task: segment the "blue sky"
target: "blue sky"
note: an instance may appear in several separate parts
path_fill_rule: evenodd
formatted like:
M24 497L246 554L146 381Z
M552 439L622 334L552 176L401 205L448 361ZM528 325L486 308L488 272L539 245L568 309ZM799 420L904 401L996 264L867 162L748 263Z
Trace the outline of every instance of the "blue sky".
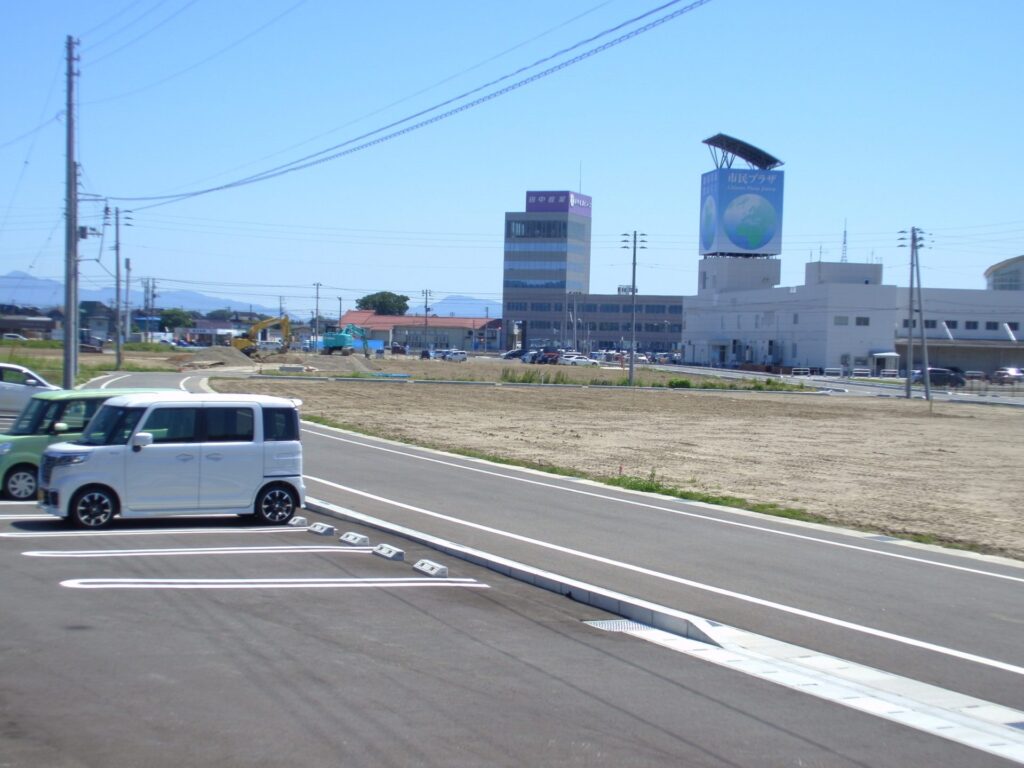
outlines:
M640 252L637 281L640 293L694 294L696 286L700 174L714 167L703 140L721 131L747 141L784 160L783 285L800 284L808 259L840 260L845 220L848 261L881 261L889 284L907 285L908 250L897 248L898 230L919 226L931 235L921 263L924 287L983 288L986 267L1024 252L1021 155L1024 4L1014 0L963 2L850 2L714 0L658 27L500 97L377 145L280 177L159 206L127 198L184 193L235 181L341 144L496 80L662 5L630 0L359 2L336 0L43 0L8 4L0 36L3 107L0 117L0 273L19 269L40 277L63 279L65 37L81 39L77 121L82 197L104 197L132 214L132 228L122 230L122 254L132 259L133 278L154 277L160 289L189 289L309 313L319 281L322 312L380 289L404 293L419 304L422 290L501 301L503 212L523 209L526 189L577 189L594 198L591 291L610 293L629 280L629 251L619 249L619 232L647 232L649 248ZM82 242L82 287L113 285L113 233ZM102 203L82 199L80 223L100 228ZM481 96L543 69L538 67L479 92ZM682 1L646 18L651 21L686 6ZM615 37L614 33L573 51L581 53Z

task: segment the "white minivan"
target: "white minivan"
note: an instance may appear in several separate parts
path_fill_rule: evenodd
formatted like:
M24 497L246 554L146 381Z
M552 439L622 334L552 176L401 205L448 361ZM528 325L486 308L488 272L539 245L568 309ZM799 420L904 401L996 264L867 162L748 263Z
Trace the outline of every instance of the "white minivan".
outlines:
M238 394L204 394L165 392L117 396L103 403L77 441L52 444L44 452L39 471L39 506L44 512L67 519L76 527L94 529L109 525L114 516L137 518L170 515L199 515L226 514L251 515L264 524L285 524L304 503L304 491L298 408L300 401L276 397Z

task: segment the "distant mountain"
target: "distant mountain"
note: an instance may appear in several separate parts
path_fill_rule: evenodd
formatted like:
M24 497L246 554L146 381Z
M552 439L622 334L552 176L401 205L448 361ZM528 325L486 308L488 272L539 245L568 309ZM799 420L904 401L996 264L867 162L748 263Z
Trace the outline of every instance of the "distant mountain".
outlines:
M55 307L64 307L64 282L48 279L40 279L21 271L13 271L0 277L0 304L13 304L36 307L45 310ZM219 309L246 312L250 311L273 316L279 312L276 308L236 301L219 297L213 297L191 291L165 291L158 288L157 307L162 308L179 308L206 313ZM92 289L80 285L79 301L99 301L111 306L114 301L114 291L112 287ZM129 297L132 308L140 307L144 301L142 291L132 290Z
M431 307L431 314L440 317L472 317L479 318L488 317L496 319L501 317L501 304L497 302L460 295L451 295L433 303ZM413 315L419 313L422 317L423 307L411 305L407 314Z

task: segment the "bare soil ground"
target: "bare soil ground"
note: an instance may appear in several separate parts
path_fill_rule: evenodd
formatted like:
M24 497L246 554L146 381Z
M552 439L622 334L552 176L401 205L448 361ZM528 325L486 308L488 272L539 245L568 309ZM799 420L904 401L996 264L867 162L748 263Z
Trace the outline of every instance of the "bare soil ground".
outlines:
M626 475L653 479L677 488L797 508L840 524L898 535L932 536L938 541L1024 559L1024 489L1020 469L1024 431L1024 409L911 400L833 395L705 392L661 388L472 386L451 384L310 381L289 377L280 380L214 379L216 390L270 393L301 397L304 414L321 416L352 428L408 442L563 467L599 476ZM476 359L461 364L413 359L375 359L288 355L272 361L300 363L325 373L333 371L405 372L414 377L496 380L502 367L523 370L522 364ZM620 379L623 371L580 369L572 372L586 382L597 376ZM277 367L269 360L260 365L269 372ZM642 371L640 381L660 377Z

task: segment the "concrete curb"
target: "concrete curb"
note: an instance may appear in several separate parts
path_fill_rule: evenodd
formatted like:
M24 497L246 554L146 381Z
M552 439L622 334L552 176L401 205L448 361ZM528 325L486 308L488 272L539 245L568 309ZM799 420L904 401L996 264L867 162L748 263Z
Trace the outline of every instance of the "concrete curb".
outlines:
M312 511L398 535L454 557L488 569L500 574L555 593L593 607L669 633L716 646L721 645L714 637L716 625L709 620L553 573L395 524L317 499L307 497L305 507Z

